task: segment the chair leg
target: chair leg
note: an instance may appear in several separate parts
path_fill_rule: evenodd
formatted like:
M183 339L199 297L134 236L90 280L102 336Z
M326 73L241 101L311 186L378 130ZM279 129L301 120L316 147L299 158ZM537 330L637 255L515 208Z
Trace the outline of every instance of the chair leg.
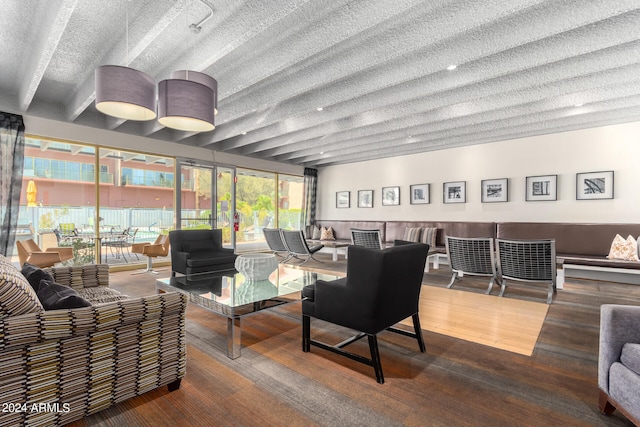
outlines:
M147 257L147 268L144 270L131 273L131 275L141 274L149 272L149 273L158 274L159 274L158 271L154 270L153 271L152 261L152 257Z
M380 384L384 384L384 380L378 347L377 340L377 335L368 335L368 338L371 356L371 360L375 373L377 382Z
M412 315L412 316L416 338L418 342L420 350L423 354L426 350L426 349L423 337L418 313L416 313Z
M302 348L303 352L309 352L310 350L310 341L311 343L310 334L310 317L306 315L303 315L302 318L303 323L302 332Z
M495 282L495 276L492 276L491 281L490 279L489 285L485 294L490 294L492 290L493 286Z
M503 279L500 285L501 287L501 289L499 295L501 297L503 296L506 288L506 279Z
M457 271L454 271L450 282L447 286L447 288L451 288L453 285L455 281L458 276L458 275Z

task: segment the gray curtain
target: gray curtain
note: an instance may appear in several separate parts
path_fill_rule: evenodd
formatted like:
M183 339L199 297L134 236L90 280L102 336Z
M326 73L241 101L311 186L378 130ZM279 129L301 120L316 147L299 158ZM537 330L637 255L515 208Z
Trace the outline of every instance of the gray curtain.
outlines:
M23 116L0 112L0 215L2 219L0 234L0 253L8 257L12 256L18 219L23 172L25 135Z
M317 169L309 168L305 168L304 173L304 209L303 214L305 229L305 234L308 235L310 226L315 225L317 188Z

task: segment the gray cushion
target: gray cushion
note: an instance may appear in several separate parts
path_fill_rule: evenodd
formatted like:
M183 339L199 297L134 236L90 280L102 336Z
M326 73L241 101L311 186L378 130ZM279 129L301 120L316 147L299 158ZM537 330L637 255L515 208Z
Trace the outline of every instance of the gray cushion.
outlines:
M25 277L33 289L37 294L40 284L41 280L55 281L54 280L53 276L48 272L35 265L24 263L21 272Z
M79 295L77 291L67 286L62 285L49 280L41 280L37 294L37 295L41 303L45 310L66 309L85 307L91 306L91 303Z
M628 368L635 372L636 374L640 375L640 344L636 343L627 343L623 345L620 359L623 364Z

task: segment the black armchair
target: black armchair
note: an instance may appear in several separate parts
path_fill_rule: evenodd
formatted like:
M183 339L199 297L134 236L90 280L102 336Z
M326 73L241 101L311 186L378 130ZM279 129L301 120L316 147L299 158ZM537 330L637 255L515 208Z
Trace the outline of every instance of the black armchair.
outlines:
M385 329L416 338L421 352L425 350L418 314L418 303L429 244L405 244L381 250L357 246L350 246L347 267L347 277L329 282L318 280L315 285L306 286L302 292L303 299L302 304L303 329L302 346L304 352L310 352L311 344L373 367L378 383L383 384L384 380L377 343L377 334ZM331 345L310 339L310 321L311 317L346 327L361 333L336 345ZM366 336L368 337L371 358L369 358L346 351L341 348ZM413 317L414 333L391 326L409 317Z
M190 275L199 273L224 270L233 269L236 257L233 249L222 247L222 230L218 229L212 230L174 230L169 233L169 237L171 249L172 272L172 276L179 273L189 276Z

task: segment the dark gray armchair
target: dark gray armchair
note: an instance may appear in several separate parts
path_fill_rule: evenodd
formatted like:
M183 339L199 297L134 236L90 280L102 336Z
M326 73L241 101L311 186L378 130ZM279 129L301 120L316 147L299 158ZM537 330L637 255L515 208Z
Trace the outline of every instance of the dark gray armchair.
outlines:
M171 249L172 273L172 277L179 273L189 276L193 274L215 271L219 271L233 269L235 261L237 256L231 248L223 248L222 243L222 230L218 229L211 230L174 230L169 233L169 237Z
M425 351L418 313L418 303L429 245L416 243L396 246L382 250L356 246L350 246L347 267L347 277L329 282L318 280L315 284L304 287L302 293L303 298L302 305L303 328L302 347L304 352L309 352L311 344L373 367L378 383L385 383L377 343L377 334L385 330L389 330L416 338L421 352ZM336 345L331 345L311 339L310 317L342 326L360 332L355 336ZM368 338L371 357L369 358L343 350L342 348L366 336ZM409 317L413 320L414 332L393 328L395 324Z
M640 306L634 306L606 304L601 306L599 355L598 370L599 397L598 406L601 412L605 414L612 414L616 409L636 425L640 425Z

